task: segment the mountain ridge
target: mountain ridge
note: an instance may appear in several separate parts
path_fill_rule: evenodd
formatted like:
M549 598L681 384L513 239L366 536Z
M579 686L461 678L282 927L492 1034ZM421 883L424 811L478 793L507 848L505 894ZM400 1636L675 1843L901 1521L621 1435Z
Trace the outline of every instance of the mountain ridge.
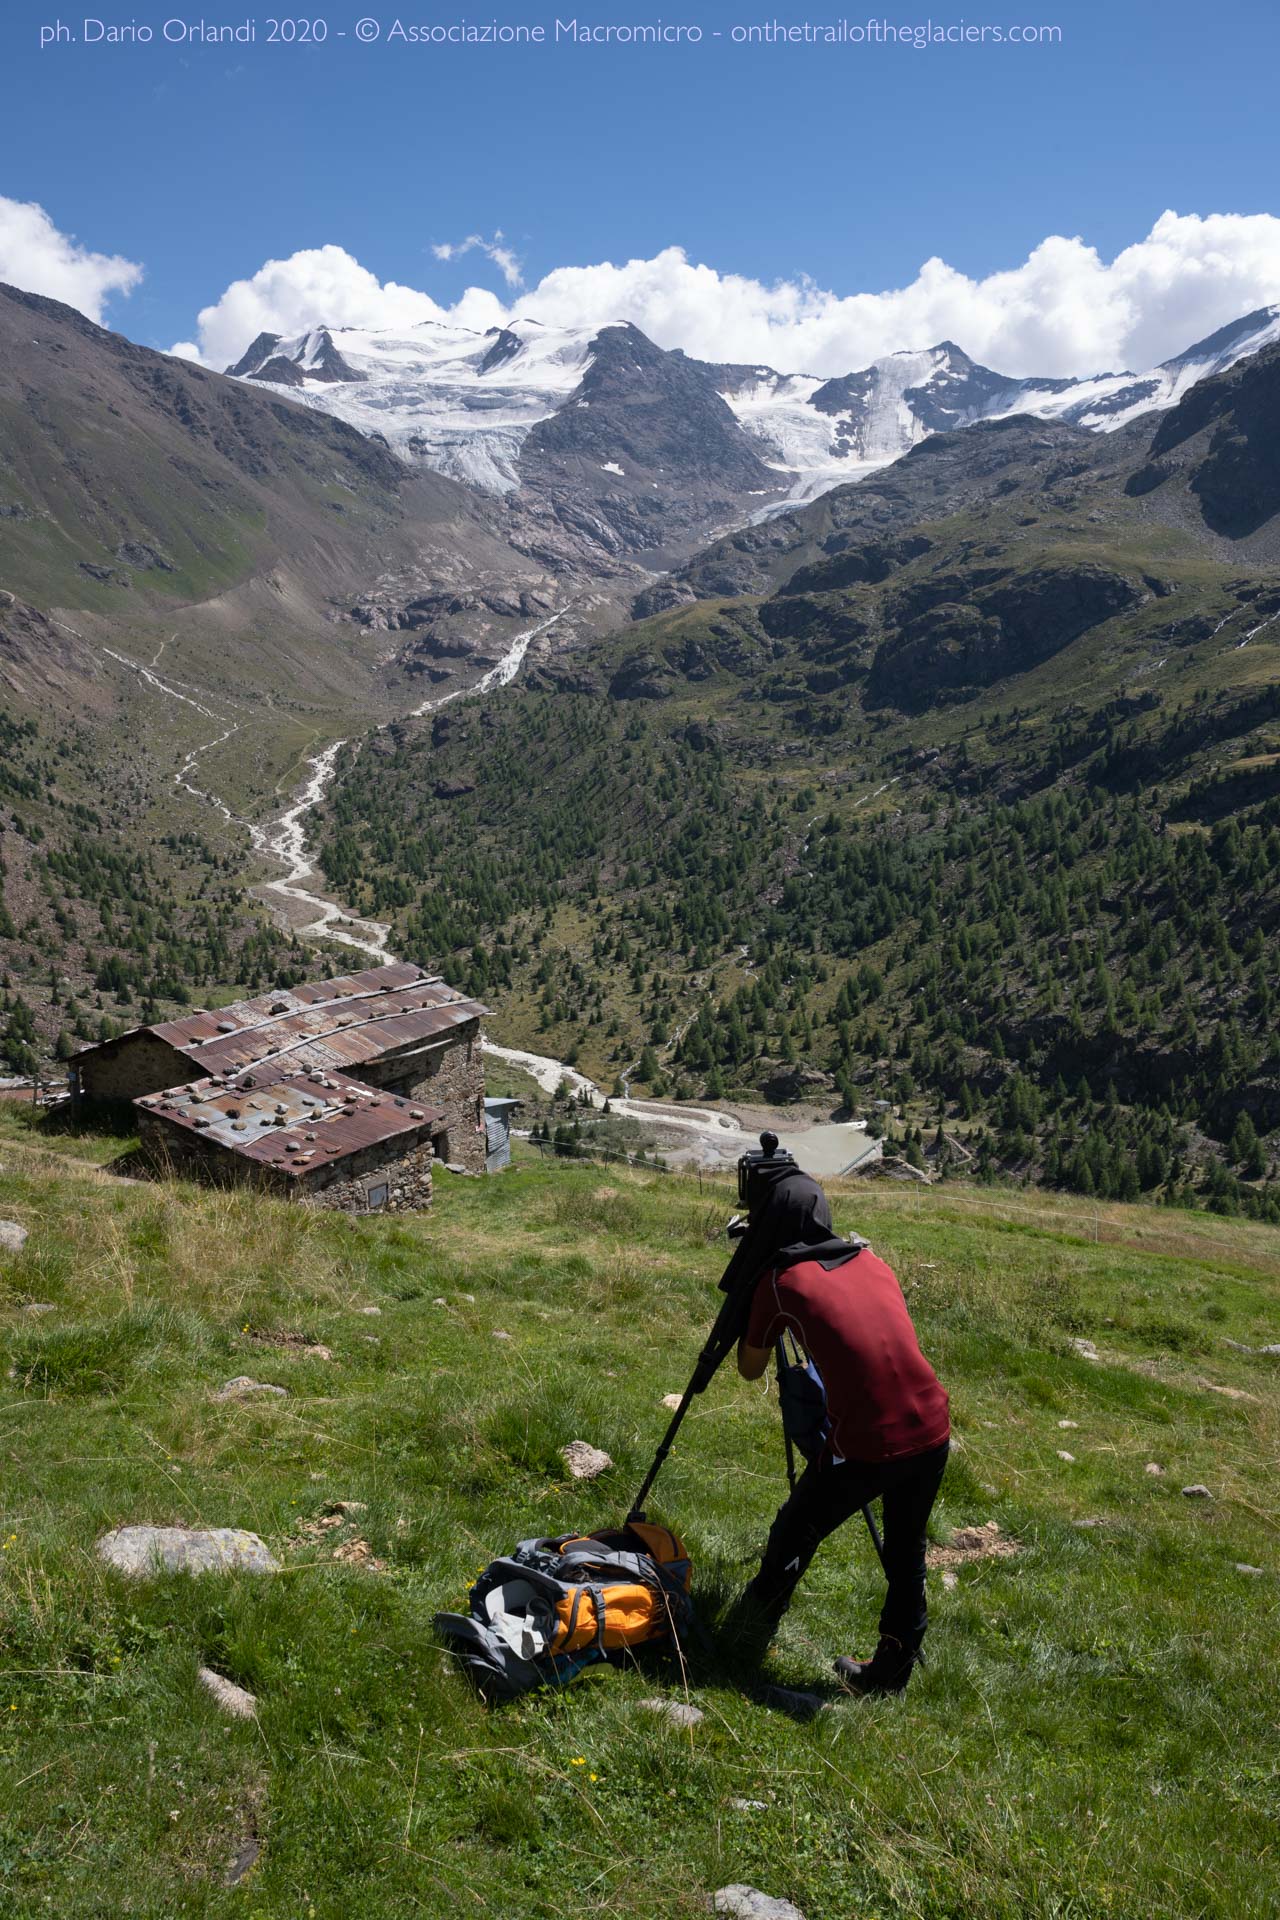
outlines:
M642 554L670 549L697 521L717 512L749 520L863 477L898 458L929 435L1024 411L1101 432L1113 432L1146 413L1172 407L1192 385L1280 337L1280 305L1247 313L1148 372L1109 372L1080 377L1009 376L982 365L951 341L882 356L864 368L831 378L781 372L766 365L706 362L679 349L661 349L629 321L590 327L549 328L526 316L482 333L431 320L407 329L337 328L319 324L290 337L262 334L228 370L233 377L280 386L305 404L338 414L401 454L489 491L537 497L584 519L581 530L610 550ZM644 391L672 414L664 429L628 451L626 425ZM696 459L662 460L675 439L688 441L695 419L703 428ZM570 473L548 456L563 444L582 454ZM636 480L657 497L636 515ZM595 409L590 435L575 416Z

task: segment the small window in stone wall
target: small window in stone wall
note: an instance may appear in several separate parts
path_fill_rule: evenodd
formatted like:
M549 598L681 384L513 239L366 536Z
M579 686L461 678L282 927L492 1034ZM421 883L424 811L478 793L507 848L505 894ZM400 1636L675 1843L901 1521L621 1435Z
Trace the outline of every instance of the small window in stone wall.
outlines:
M370 1186L366 1191L366 1202L368 1210L379 1210L387 1205L389 1190L388 1183L384 1181Z

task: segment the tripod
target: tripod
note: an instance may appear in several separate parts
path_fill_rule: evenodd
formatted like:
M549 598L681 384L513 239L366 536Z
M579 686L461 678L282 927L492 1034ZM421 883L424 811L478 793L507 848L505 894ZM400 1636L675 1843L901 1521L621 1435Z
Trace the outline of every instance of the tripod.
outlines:
M647 1474L627 1514L627 1522L644 1520L644 1504L668 1456L693 1398L708 1385L728 1351L722 1325L727 1313L722 1309L660 1444ZM880 1563L884 1567L883 1541L870 1504L861 1509L873 1545ZM794 1491L797 1480L794 1444L784 1425L787 1473L790 1491ZM786 1363L783 1339L776 1342L775 1361L779 1374Z

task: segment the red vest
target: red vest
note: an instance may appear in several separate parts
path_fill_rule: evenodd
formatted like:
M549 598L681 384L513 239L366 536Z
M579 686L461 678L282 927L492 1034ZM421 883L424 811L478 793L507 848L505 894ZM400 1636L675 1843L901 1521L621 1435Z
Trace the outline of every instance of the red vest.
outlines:
M812 1358L825 1384L831 1428L831 1453L843 1460L875 1462L910 1456L934 1448L949 1438L948 1397L923 1354L900 1287L891 1269L867 1248L829 1272L815 1260L764 1273L756 1288L746 1337L750 1346L767 1349L788 1329Z

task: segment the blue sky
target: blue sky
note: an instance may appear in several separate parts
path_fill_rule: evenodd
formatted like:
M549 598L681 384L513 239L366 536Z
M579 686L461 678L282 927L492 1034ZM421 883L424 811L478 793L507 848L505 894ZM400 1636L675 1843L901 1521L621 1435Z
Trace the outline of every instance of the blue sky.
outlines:
M328 6L329 41L316 48L266 46L266 14L208 5L207 21L258 21L254 47L38 45L40 27L59 17L39 0L8 0L0 30L6 113L0 133L0 195L40 203L61 232L144 266L141 285L106 308L111 321L152 346L193 336L196 310L269 259L331 242L379 276L423 288L447 305L472 283L504 290L500 271L479 254L441 263L431 245L501 228L532 286L552 269L684 248L691 259L766 283L806 276L838 296L908 284L931 254L974 279L1018 265L1047 234L1081 235L1106 258L1147 234L1162 211L1269 214L1279 200L1274 109L1280 14L1273 0L1014 0L897 5L891 19L1058 24L1063 44L1039 48L735 47L725 37L696 47L427 49L356 42L351 30L362 13L388 27L399 11L392 0ZM560 19L700 21L708 36L746 21L840 18L840 7L783 10L704 0L647 9L628 0L562 1ZM554 22L557 6L434 3L399 10L402 20L463 18ZM162 27L169 5L89 3L102 20ZM78 37L85 11L60 16Z

